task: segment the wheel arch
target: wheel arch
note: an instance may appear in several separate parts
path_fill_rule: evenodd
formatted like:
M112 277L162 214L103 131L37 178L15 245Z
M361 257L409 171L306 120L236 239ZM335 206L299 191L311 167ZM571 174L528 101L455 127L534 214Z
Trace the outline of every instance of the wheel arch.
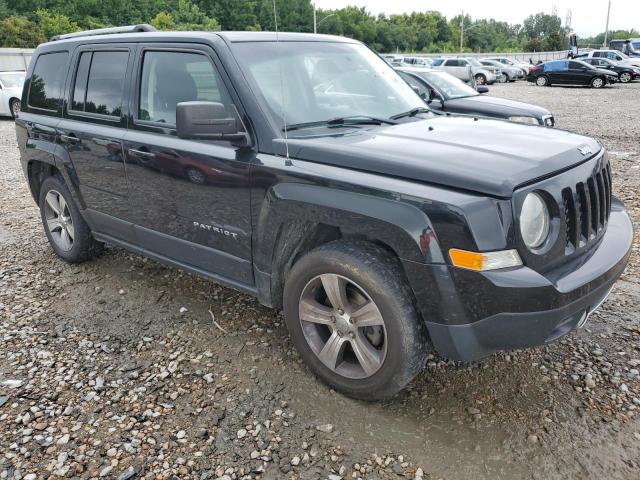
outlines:
M325 243L342 238L367 241L382 247L400 260L421 263L443 263L444 259L431 222L426 214L414 206L387 198L325 187L293 183L284 183L273 186L268 193L258 217L254 235L254 264L260 302L277 307L281 306L283 287L287 273L297 260L307 252Z

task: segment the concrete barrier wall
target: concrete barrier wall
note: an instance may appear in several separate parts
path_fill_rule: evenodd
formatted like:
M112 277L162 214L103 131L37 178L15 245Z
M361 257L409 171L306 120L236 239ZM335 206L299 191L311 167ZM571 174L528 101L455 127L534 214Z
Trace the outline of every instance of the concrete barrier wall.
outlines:
M30 62L34 49L4 48L0 48L0 71L26 71Z
M563 51L541 52L500 53L442 53L438 54L431 53L427 54L421 53L391 53L388 55L415 57L426 57L430 58L451 57L474 57L478 58L495 57L506 57L527 63L531 59L535 65L539 60L543 62L558 59L568 58L568 50L561 50Z

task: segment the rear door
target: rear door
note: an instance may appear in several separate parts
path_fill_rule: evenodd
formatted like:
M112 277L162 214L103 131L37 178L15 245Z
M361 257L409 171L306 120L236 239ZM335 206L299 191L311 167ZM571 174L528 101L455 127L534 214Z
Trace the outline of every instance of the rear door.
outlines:
M585 67L582 63L574 61L569 61L568 76L569 74L568 80L571 84L578 85L588 85L593 75L592 70Z
M560 60L556 61L548 62L544 64L544 73L548 76L551 83L554 84L566 84L570 83L568 73L568 61Z
M130 207L139 245L146 250L191 268L220 276L238 286L252 285L250 197L250 163L254 150L234 146L228 141L179 139L176 134L176 105L181 102L198 100L223 103L228 115L236 117L238 125L243 125L238 114L239 102L213 50L206 46L195 44L142 44L137 53L131 89L134 93L130 103L132 121L124 143L130 189Z
M58 139L62 147L66 149L77 174L80 191L85 202L87 220L95 231L111 231L114 224L114 219L126 217L128 206L128 191L122 147L122 142L126 129L127 100L125 93L126 79L130 74L133 46L124 44L110 45L101 44L80 47L74 53L71 69L72 74L67 90L67 99L63 114L63 120L57 125ZM132 240L132 230L119 232L119 236L127 240Z
M462 80L468 80L468 73L466 72L466 68L461 67L464 61L457 59L446 59L444 62L444 70Z

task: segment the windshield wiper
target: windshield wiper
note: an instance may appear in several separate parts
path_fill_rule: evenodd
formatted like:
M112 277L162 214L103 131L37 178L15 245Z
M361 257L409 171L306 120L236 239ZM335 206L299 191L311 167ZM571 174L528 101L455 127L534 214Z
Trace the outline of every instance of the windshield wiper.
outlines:
M356 115L352 116L338 117L327 120L300 123L288 125L282 129L285 131L289 131L320 126L336 127L358 125L380 125L385 124L394 125L398 123L391 119L387 119L364 115Z
M417 107L405 112L390 117L390 119L395 120L406 117L413 117L420 113L431 113L432 111L431 109L424 107Z

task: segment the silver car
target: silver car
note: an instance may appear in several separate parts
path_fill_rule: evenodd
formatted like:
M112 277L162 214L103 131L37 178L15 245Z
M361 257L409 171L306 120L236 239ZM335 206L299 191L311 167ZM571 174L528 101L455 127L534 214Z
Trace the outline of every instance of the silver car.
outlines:
M473 77L477 85L494 84L497 78L494 67L485 67L476 60L472 58L445 58L433 60L432 68L442 70L466 82L470 82Z
M501 73L497 80L501 83L513 82L524 77L522 69L512 66L506 65L494 60L486 59L479 59L480 63L488 67L492 67L500 69Z

